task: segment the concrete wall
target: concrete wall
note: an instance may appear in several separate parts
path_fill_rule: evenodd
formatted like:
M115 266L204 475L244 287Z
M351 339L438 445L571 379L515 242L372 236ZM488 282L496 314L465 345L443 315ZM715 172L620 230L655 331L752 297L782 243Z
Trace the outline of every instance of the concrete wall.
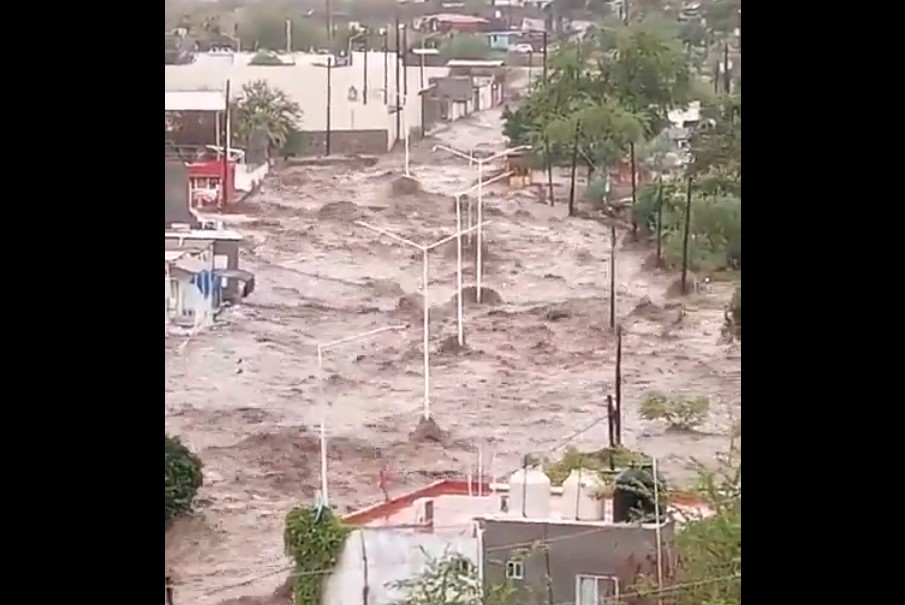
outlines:
M655 570L656 534L652 526L623 525L597 526L574 523L569 524L485 520L483 538L485 584L492 585L504 582L506 561L520 555L508 545L549 541L549 561L554 603L575 603L576 575L618 576L622 592L627 592L640 573ZM534 549L524 560L524 581L514 581L524 592L519 601L520 605L547 603L546 570L547 563L541 549ZM674 526L670 524L662 528L662 540L667 541L673 537Z
M390 132L386 129L376 129L372 130L331 130L330 137L331 154L378 154L388 151ZM324 155L326 151L326 131L307 133L306 147L304 151L305 155ZM395 138L395 127L392 134Z
M250 192L259 184L268 173L270 168L268 163L253 167L243 163L237 164L234 179L234 186L236 190L243 192Z
M323 605L348 605L361 603L366 575L368 590L368 605L394 605L405 595L388 587L392 583L417 576L424 571L429 558L442 557L445 552L459 553L478 565L478 542L476 538L433 534L387 529L366 529L355 530L347 539L343 552L332 574L325 580ZM362 546L368 560L366 573Z
M303 114L301 129L304 133L326 131L327 113L327 69L316 64L325 64L326 60L323 56L296 53L291 57L297 64L282 66L248 66L249 55L237 54L231 61L202 55L191 65L165 65L165 90L199 90L206 89L223 90L228 79L231 83L231 95L238 95L243 84L262 79L286 92L301 107ZM368 71L364 70L364 52L355 52L351 66L332 68L331 129L338 131L347 130L387 130L391 135L386 148L391 148L395 138L395 116L389 113L383 101L384 75L383 52L368 52ZM420 69L409 68L400 72L400 79L404 76L408 84L408 96L405 115L410 129L421 131ZM387 77L390 105L395 104L396 84L394 55L390 55ZM429 77L443 77L449 72L446 67L427 67L425 71L425 87ZM366 77L368 85L368 105L363 104L363 89ZM357 91L357 101L351 101L349 97L352 86ZM399 88L404 89L402 81Z

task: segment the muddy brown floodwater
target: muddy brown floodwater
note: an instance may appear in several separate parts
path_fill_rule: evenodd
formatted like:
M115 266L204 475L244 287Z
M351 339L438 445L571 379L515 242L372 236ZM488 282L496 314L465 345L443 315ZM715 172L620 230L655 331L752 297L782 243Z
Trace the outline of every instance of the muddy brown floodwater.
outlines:
M290 167L267 180L259 194L226 219L249 240L240 262L257 276L257 290L240 305L225 311L215 327L190 339L170 337L166 344L166 426L202 456L206 470L199 514L179 522L167 535L167 563L177 571L179 602L207 605L246 595L270 594L284 580L287 561L282 552L282 518L295 504L312 502L318 483L317 428L322 401L328 402L330 499L342 512L383 499L377 473L389 469L391 494L465 472L480 446L495 475L504 476L526 452L551 453L568 443L591 449L606 445L606 421L570 438L605 415L605 394L614 391L615 338L608 328L609 234L607 226L589 219L567 218L565 204L550 209L532 194L490 185L485 192L486 247L485 304L465 306L467 352L448 345L455 334L455 242L430 253L431 398L434 418L449 435L445 443L413 443L408 435L418 422L422 400L420 253L352 224L357 220L392 229L408 239L429 243L455 231L453 194L475 183L475 171L465 163L430 149L437 142L460 148L504 149L497 110L457 125L413 147L412 170L425 191L412 196L391 196L392 183L401 172L401 157L389 156L370 166ZM731 284L709 283L704 291L681 300L665 296L676 277L644 269L650 249L620 244L617 248L617 309L624 328L624 441L660 457L663 470L676 480L686 476L689 457L708 460L728 445L727 433L740 408L740 347L719 341L724 306L731 296ZM649 391L706 396L711 398L710 426L696 436L669 433L636 417L638 403ZM323 397L317 379L316 344L395 324L410 324L408 328L332 349L326 354ZM473 249L468 249L464 284L473 285Z

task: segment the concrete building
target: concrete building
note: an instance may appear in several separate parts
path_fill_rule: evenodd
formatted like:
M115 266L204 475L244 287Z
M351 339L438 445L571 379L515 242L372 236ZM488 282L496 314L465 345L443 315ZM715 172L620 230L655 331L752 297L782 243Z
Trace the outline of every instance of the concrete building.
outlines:
M573 603L577 605L596 605L630 587L640 573L655 569L658 536L664 545L672 539L676 525L672 519L655 525L613 521L613 500L596 494L579 494L581 486L550 487L549 482L522 491L514 478L508 484L445 480L343 517L345 522L358 527L351 534L333 573L325 582L324 605L339 605L358 602L366 591L371 605L391 605L405 596L391 587L395 582L420 576L430 560L453 554L471 562L484 586L497 585L507 580L520 592L519 604ZM671 510L701 507L698 499L671 494ZM538 547L546 543L548 551Z
M254 286L254 279L250 273L239 270L239 247L244 238L237 232L219 229L187 229L176 228L165 230L165 252L170 254L167 258L179 259L187 252L196 257L201 251L211 249L212 263L211 268L215 275L220 278L221 295L222 301L233 302L250 293Z
M165 325L173 324L184 327L190 327L208 325L213 319L220 306L220 280L214 274L214 263L213 242L207 242L191 249L173 250L165 250Z
M370 52L352 52L350 65L330 69L331 91L328 105L326 56L300 53L278 55L287 64L279 66L262 66L248 65L253 55L249 53L219 53L212 55L199 54L191 65L165 65L165 91L223 90L228 79L236 96L244 84L262 79L287 93L300 107L303 113L300 130L308 135L307 152L317 154L324 150L330 108L331 153L378 153L392 149L406 127L412 132L419 133L423 125L424 105L420 83L422 76L420 69L400 67L400 96L407 89L401 103L405 111L397 120L395 109L397 64L394 53ZM444 67L425 67L424 78L445 76L449 70Z

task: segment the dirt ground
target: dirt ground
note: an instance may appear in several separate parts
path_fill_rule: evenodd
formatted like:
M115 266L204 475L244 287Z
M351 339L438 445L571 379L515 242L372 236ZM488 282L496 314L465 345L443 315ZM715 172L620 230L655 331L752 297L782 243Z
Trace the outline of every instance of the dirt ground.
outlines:
M476 174L466 163L430 150L438 142L461 149L503 150L498 110L459 124L413 146L412 169L424 192L392 197L391 185L401 172L401 155L386 156L373 166L293 167L269 178L259 194L225 218L248 239L240 264L257 275L257 290L240 305L225 311L215 327L190 339L170 337L166 344L166 428L199 452L206 466L199 514L178 523L167 535L167 564L177 571L177 603L275 605L286 597L255 600L244 595L270 595L285 579L288 561L282 553L282 518L293 505L312 502L318 483L317 431L322 401L328 402L330 500L342 512L383 500L377 473L388 468L392 495L446 476L463 475L481 447L493 473L504 478L524 453L551 453L568 443L591 449L606 445L606 421L570 438L606 414L605 395L614 388L615 338L608 328L609 234L607 226L591 220L566 217L565 203L550 209L531 192L492 186L485 191L486 248L485 305L465 305L466 352L447 345L455 333L455 242L430 253L431 397L435 420L449 434L445 443L413 443L408 436L418 421L422 403L421 254L353 224L357 220L392 229L416 242L432 242L455 231L454 205L449 196L473 184ZM720 327L733 285L715 282L683 300L665 294L677 275L649 271L645 264L651 249L622 243L617 246L617 309L624 328L624 441L659 457L664 471L676 481L688 476L688 458L710 459L729 444L727 434L740 409L740 346L720 343ZM651 391L707 396L712 400L709 425L701 435L673 434L637 418L637 404ZM323 396L318 387L315 344L399 323L409 327L327 351ZM474 248L467 250L464 284L473 285Z

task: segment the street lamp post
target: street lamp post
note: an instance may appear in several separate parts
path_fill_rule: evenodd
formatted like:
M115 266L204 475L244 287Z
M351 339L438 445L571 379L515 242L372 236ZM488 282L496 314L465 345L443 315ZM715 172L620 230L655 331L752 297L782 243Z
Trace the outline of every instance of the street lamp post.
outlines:
M422 254L422 286L423 308L423 366L424 376L423 399L423 419L426 421L431 419L430 403L429 348L429 297L428 252L433 249L462 236L463 232L458 232L427 245L419 244L404 238L386 229L373 226L362 221L354 221L355 225L365 228L378 234L386 236L402 244L419 250ZM469 231L474 230L478 226L474 226ZM463 320L460 315L459 322Z
M469 189L455 195L456 215L456 231L459 236L457 239L457 305L458 327L458 342L460 346L464 346L463 307L462 283L463 279L462 260L462 239L460 235L471 229L471 224L466 231L462 231L461 216L461 197L469 194L479 186L477 185ZM487 181L486 185L489 185L509 177L514 173L507 172ZM469 223L471 218L470 204L469 206ZM478 271L476 266L476 276Z
M320 438L320 463L322 499L325 507L329 506L327 468L326 430L325 426L326 414L326 404L324 392L323 367L323 356L325 351L334 347L352 342L363 340L388 331L396 331L406 329L407 325L397 325L380 328L348 337L316 345L318 370L318 377L321 405L321 419L319 428Z
M477 164L478 170L477 196L478 200L477 213L477 228L476 235L477 239L476 260L477 265L476 272L476 302L481 303L482 281L482 239L483 231L482 227L483 213L483 169L484 165L512 153L529 149L531 146L519 146L507 149L487 158L477 159L473 153L466 153L441 145L433 147L433 151L442 150L461 158Z

